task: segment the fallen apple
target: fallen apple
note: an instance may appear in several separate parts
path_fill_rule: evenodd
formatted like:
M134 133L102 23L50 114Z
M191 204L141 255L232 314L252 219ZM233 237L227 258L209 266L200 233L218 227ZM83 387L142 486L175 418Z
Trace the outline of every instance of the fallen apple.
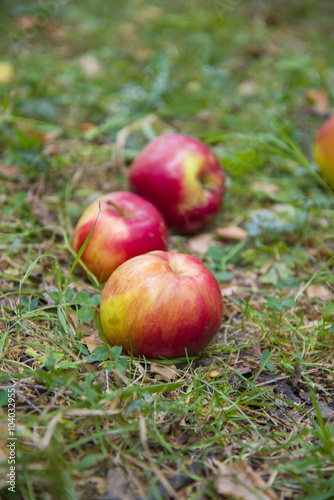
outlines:
M111 344L121 346L125 352L152 358L174 358L193 355L207 346L217 333L221 325L223 313L222 295L217 280L205 265L197 258L187 254L156 251L133 258L121 265L110 277L103 290L100 308L101 323L105 333Z
M133 162L129 171L129 181L132 190L152 202L163 214L168 224L177 230L186 233L198 231L215 217L218 212L223 200L225 185L225 174L216 157L204 143L193 137L181 134L166 134L157 137L145 146Z
M329 117L320 129L315 140L314 147L314 161L319 165L321 174L326 180L330 187L334 189L334 114Z
M128 259L155 250L166 250L168 243L168 231L166 223L162 215L153 204L136 194L128 192L116 191L99 198L89 205L80 218L75 229L72 244L74 250L78 253L97 220L91 236L81 258L88 268L97 278L101 282L105 282L116 268Z

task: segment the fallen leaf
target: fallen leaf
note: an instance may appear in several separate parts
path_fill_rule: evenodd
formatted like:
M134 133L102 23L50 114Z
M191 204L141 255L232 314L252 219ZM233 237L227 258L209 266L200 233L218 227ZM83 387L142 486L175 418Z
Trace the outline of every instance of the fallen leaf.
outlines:
M88 54L86 54L79 58L78 63L80 67L87 76L93 76L97 75L101 73L101 65L99 61L95 56Z
M248 235L248 232L244 229L237 226L229 226L225 227L217 228L215 234L219 237L225 239L229 239L236 240L240 241L246 239Z
M175 366L171 367L160 366L160 365L153 363L151 363L150 369L150 373L159 375L163 380L170 381L176 378L177 377L177 373L175 370Z
M238 286L234 285L229 286L221 287L221 292L222 296L230 296L234 294L238 290Z
M280 189L276 184L258 181L257 181L251 184L251 186L252 190L266 193L271 194L279 193Z
M147 372L146 367L142 366L140 362L135 360L132 360L132 363L139 372L145 377L146 377Z
M209 233L204 233L188 239L188 248L190 252L196 253L204 255L207 253L212 237L213 236Z
M251 374L253 373L253 371L252 367L248 364L244 363L243 365L236 368L235 369L236 372L242 375Z
M211 378L215 378L221 375L222 373L222 372L218 370L214 370L210 372L209 375Z
M0 164L0 176L2 176L7 178L11 180L18 180L20 175L20 173L18 168L16 165L12 165L8 166L3 164Z
M306 294L309 299L318 299L322 301L323 302L327 302L331 301L333 294L331 290L330 290L326 287L322 285L313 285L311 284L306 290Z
M251 347L252 352L254 356L254 357L259 359L262 353L261 347L259 342L254 342L252 346Z
M83 342L87 344L87 348L90 353L92 353L96 346L100 346L104 344L103 343L100 339L98 335L98 332L97 331L92 334L88 336L81 338L81 342Z
M260 274L263 275L267 274L271 268L274 264L275 263L275 259L271 259L265 263L260 269Z
M268 488L266 483L257 472L256 472L245 462L240 462L232 464L225 464L213 458L213 463L218 469L218 475L215 481L215 489L218 494L223 495L228 498L233 498L241 500L278 500L278 497L272 488Z
M4 61L0 61L0 83L8 83L13 79L14 75L14 69L12 65L8 62Z
M329 110L329 101L327 91L324 89L309 89L305 91L305 93L306 99L309 101L315 111L322 114L323 113L327 113Z
M318 404L319 410L323 418L330 418L334 416L334 410L324 401L318 401Z

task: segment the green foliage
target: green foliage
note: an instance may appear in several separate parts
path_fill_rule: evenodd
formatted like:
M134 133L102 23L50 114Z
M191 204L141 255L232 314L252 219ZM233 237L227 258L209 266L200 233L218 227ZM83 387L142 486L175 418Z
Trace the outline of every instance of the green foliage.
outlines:
M50 165L48 158L43 153L43 144L39 138L35 135L28 135L18 128L5 126L1 128L2 136L1 140L5 143L5 149L3 155L3 160L5 164L18 166L24 176L31 181L37 180L42 173L47 173Z
M78 310L78 317L80 321L87 322L91 322L94 318L96 310L96 306L100 305L101 296L100 294L96 294L91 297L89 297L88 293L84 291L78 293L75 297L75 301L76 305L82 306Z
M279 238L283 234L287 235L292 234L299 238L302 235L307 223L308 212L306 207L299 210L291 205L284 205L276 204L273 210L265 209L257 210L253 212L250 220L246 223L245 227L251 237L261 236L267 240L274 240Z
M277 297L273 296L269 296L267 299L267 305L269 309L276 310L280 312L284 311L284 309L293 307L296 305L294 299L283 299L281 302Z
M246 244L245 242L239 242L233 247L229 245L222 247L214 246L210 246L207 252L208 259L205 263L209 269L214 275L219 282L225 281L229 281L233 276L230 272L226 270L227 266L230 262L235 263L239 254Z
M275 367L268 361L271 359L271 354L268 350L264 350L261 355L260 358L260 363L263 369L265 366L270 372L274 372L275 371Z

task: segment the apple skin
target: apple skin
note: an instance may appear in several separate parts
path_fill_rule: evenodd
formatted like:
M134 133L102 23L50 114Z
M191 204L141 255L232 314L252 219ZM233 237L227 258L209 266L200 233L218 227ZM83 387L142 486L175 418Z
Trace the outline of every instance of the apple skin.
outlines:
M81 257L82 261L101 283L105 282L116 268L128 259L155 250L166 250L168 246L168 230L164 218L155 206L145 199L131 192L115 191L96 200L87 207L78 222L74 232L72 247L77 253L92 229L98 216L98 219L90 239ZM101 211L99 214L99 206L101 206Z
M181 134L165 134L157 137L145 146L133 162L129 170L129 180L131 189L153 203L161 212L170 226L183 233L191 233L199 230L215 217L223 201L225 186L225 174L216 157L204 143L193 137Z
M315 140L313 151L314 161L319 165L321 173L331 188L334 189L334 114L328 118L320 129Z
M144 356L148 358L173 358L184 357L186 353L190 356L205 348L216 335L221 325L223 314L223 306L222 295L217 280L199 258L186 254L155 251L134 258L121 265L111 276L106 284L102 293L100 312L101 323L105 333L111 344L122 346L124 351L137 356Z

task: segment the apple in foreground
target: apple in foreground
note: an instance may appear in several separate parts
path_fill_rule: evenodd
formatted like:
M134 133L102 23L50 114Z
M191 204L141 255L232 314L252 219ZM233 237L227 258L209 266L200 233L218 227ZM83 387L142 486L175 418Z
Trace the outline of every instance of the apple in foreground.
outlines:
M155 250L166 250L168 245L168 230L165 220L157 208L148 201L136 194L130 192L116 191L105 195L89 205L80 218L75 229L72 244L74 250L78 253L97 220L95 227L81 258L88 268L101 283L105 282L116 268L127 260L139 255Z
M186 353L190 356L205 348L216 335L221 325L223 314L223 302L220 288L216 279L206 266L197 258L187 254L155 251L134 258L121 265L110 277L103 290L100 308L101 323L105 333L111 344L122 346L125 352L150 358L173 358L184 357Z
M152 202L161 212L170 226L183 233L189 233L197 231L214 219L223 201L225 185L225 174L216 157L204 143L193 137L186 135L173 133L161 135L150 142L143 148L132 164L129 171L129 181L132 190Z
M320 129L317 135L314 145L314 161L319 165L321 173L329 185L330 187L334 189L334 114L330 117L329 117Z

